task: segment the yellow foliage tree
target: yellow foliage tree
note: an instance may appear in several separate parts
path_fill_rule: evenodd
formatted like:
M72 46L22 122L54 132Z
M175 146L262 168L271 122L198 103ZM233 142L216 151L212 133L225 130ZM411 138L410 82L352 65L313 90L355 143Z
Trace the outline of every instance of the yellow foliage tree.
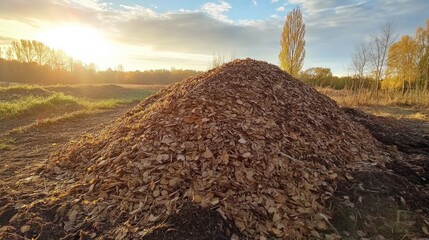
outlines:
M419 27L416 32L416 40L419 47L419 77L420 83L425 90L429 90L429 18L426 22L426 28Z
M401 37L400 41L396 42L390 46L388 55L387 72L395 78L402 83L402 89L403 93L408 89L410 89L413 81L415 81L419 73L419 58L418 56L419 46L415 40L407 35Z
M298 7L291 12L287 16L286 21L284 25L280 43L281 43L281 50L279 54L280 66L281 68L289 73L296 78L303 66L305 55L305 42L304 38L305 34L305 25L303 21L301 12Z

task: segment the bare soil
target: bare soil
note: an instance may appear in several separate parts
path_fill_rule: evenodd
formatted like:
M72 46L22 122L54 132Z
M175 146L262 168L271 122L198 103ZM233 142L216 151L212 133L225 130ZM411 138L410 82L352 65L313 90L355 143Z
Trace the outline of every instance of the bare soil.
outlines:
M393 161L389 162L381 169L376 167L367 169L353 170L349 172L349 178L339 182L335 194L331 200L333 216L332 223L343 238L355 239L365 237L376 239L424 239L428 238L429 194L429 125L428 121L405 118L383 117L373 115L357 109L349 108L342 108L352 120L360 123L367 128L376 139L388 146L399 150L398 154L392 157Z
M334 232L346 239L368 238L377 239L407 239L428 237L429 211L429 124L425 121L379 117L354 109L344 109L351 119L364 125L377 140L400 151L394 162L387 164L385 168L372 168L356 171L350 170L349 178L338 182L336 191L330 203L333 217L330 221L332 225L326 232L325 238ZM30 124L33 118L14 120L3 120L0 124L0 139L12 142L12 148L0 150L0 232L0 239L92 239L97 236L84 230L68 235L64 232L62 219L57 219L56 214L59 211L54 198L46 199L54 189L66 184L74 184L63 179L47 178L40 176L40 169L51 153L69 141L85 134L96 134L134 105L130 104L84 117L46 126L37 127L27 132L3 135L16 126ZM236 228L225 220L215 209L203 209L193 206L189 206L149 232L144 239L230 239L231 234L236 233ZM26 205L26 212L19 211Z

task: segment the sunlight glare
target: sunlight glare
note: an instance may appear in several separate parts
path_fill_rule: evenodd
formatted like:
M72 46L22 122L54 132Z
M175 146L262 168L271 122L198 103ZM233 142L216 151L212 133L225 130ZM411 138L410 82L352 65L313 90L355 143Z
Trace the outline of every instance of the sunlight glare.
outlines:
M62 49L66 53L76 59L84 62L85 63L96 63L102 61L108 54L108 43L98 31L88 27L76 25L71 25L67 26L57 27L41 34L39 39L48 46L57 49Z

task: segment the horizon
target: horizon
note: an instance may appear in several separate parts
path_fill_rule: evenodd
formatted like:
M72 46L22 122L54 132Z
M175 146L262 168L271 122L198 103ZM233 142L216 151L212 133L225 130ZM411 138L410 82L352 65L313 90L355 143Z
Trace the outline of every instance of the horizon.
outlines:
M228 59L233 56L261 60L278 65L278 54L280 50L280 37L286 14L294 8L299 7L302 11L307 30L305 39L307 55L304 62L303 70L313 67L323 67L330 68L335 76L346 76L353 49L356 43L378 32L380 25L391 20L396 27L398 37L405 34L413 36L416 28L424 25L427 17L425 13L429 10L429 2L414 0L376 1L312 1L308 0L224 1L153 1L124 0L112 2L93 0L37 0L29 2L22 0L10 2L0 2L0 47L7 47L12 40L25 39L41 41L50 47L64 50L67 54L88 64L95 63L100 71L123 64L125 71L142 71L156 69L188 69L206 71L214 55L224 56Z

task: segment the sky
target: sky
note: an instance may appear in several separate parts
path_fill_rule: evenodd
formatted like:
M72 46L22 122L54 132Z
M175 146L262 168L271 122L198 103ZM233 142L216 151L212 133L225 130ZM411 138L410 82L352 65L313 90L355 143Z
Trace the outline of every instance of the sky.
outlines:
M223 56L227 59L249 57L279 65L278 54L280 50L280 36L287 13L297 7L301 8L306 29L306 56L303 69L314 67L329 67L335 75L347 75L353 49L357 42L379 32L381 24L392 21L399 36L406 34L413 36L417 27L424 25L429 16L429 1L425 0L231 0L210 1L190 0L18 0L0 0L0 46L4 50L15 39L28 39L41 41L53 48L60 48L70 55L87 63L94 62L102 70L122 64L127 71L154 69L186 69L207 70L214 55Z

